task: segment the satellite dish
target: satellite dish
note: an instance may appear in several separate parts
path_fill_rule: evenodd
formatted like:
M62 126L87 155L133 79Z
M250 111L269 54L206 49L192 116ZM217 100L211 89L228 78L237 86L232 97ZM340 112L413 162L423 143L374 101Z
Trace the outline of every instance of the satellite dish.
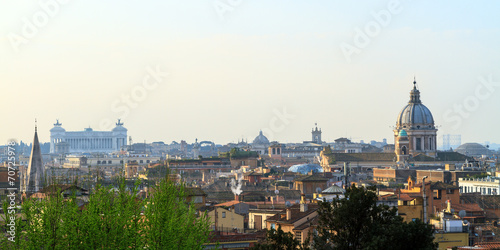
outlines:
M279 194L279 190L275 190L275 194L278 195Z
M458 216L462 218L466 216L466 211L464 210L460 210L458 215L460 215Z
M286 201L285 205L287 206L285 207L289 207L293 205L289 202L291 201Z

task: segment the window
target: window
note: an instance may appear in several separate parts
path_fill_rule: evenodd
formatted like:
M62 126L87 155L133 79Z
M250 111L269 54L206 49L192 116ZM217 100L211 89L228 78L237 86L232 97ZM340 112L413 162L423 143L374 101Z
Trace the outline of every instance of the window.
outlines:
M271 225L271 229L275 229L276 227L276 226L273 222Z
M434 199L441 199L440 192L439 190L435 190L434 193Z
M110 160L109 159L108 164L112 164L112 161Z
M201 196L196 196L194 197L193 198L193 202L196 203L203 203L203 197Z
M421 145L421 138L416 138L416 150L422 150Z
M143 160L140 160L140 163L143 163Z
M120 164L123 164L123 160L120 160Z
M222 218L226 218L226 212L222 212Z
M297 230L295 237L296 235L296 239L300 242L301 242L301 238L302 232L298 231Z
M101 164L101 161L99 160L98 159L97 164Z

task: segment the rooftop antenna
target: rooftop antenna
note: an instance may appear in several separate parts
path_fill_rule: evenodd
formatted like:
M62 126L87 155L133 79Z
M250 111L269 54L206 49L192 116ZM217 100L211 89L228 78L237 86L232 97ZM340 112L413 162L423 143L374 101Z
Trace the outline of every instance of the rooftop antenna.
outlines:
M37 119L35 117L35 132L37 132Z

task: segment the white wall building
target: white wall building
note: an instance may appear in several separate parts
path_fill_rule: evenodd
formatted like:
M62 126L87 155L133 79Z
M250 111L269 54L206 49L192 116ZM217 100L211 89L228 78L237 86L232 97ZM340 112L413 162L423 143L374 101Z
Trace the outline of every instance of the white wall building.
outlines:
M111 131L94 131L90 128L87 128L83 131L67 131L63 128L61 123L58 121L50 131L50 153L62 153L60 152L56 152L56 144L61 143L65 143L69 144L68 152L63 152L66 153L101 152L108 153L118 151L127 144L127 129L123 127L123 123L121 123L119 119L115 128Z
M500 179L492 177L485 178L480 178L476 179L470 178L459 178L460 193L480 193L483 195L495 195L500 194Z

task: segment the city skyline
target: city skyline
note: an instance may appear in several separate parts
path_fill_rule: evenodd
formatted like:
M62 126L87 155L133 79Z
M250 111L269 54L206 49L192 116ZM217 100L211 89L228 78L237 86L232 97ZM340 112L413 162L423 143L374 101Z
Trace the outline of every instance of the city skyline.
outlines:
M180 1L142 3L54 1L50 4L7 2L0 9L0 51L0 71L5 97L0 101L6 118L0 139L6 143L10 138L30 143L36 117L40 142L49 142L49 131L58 118L69 131L80 131L89 126L96 130L110 131L120 117L135 142L172 141L203 139L221 143L236 142L242 139L253 140L261 128L270 139L282 142L300 142L310 139L310 131L316 123L323 130L323 141L332 141L340 137L380 141L384 138L393 143L393 131L398 113L408 102L414 76L421 92L421 100L430 110L438 127L438 141L443 134L462 134L462 142L500 142L500 136L493 133L498 122L500 78L500 51L497 47L500 37L494 11L500 3L484 3L480 6L465 2L397 1L378 1L363 5L341 2L293 3L281 1L274 2L224 1L184 3ZM95 13L89 20L88 13Z

